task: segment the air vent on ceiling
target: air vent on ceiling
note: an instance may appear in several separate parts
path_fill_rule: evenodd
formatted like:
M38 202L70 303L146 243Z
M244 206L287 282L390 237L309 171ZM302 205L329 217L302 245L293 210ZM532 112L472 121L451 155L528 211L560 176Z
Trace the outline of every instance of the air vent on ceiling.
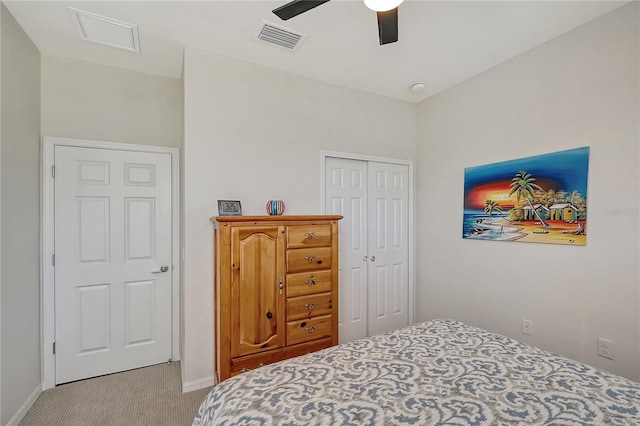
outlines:
M295 50L300 46L307 36L307 35L263 20L257 35L257 39L267 43L281 47L290 50Z
M138 30L137 25L102 16L97 14L69 7L70 12L79 35L84 40L117 48L137 53L140 53Z

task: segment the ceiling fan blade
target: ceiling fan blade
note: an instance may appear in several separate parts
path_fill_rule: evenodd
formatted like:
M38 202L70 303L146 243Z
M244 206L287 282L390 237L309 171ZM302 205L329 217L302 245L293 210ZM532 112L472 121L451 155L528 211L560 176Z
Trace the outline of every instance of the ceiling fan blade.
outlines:
M379 36L380 45L396 42L398 41L398 7L384 12L377 12Z
M275 14L283 20L287 20L298 15L308 11L329 1L330 0L295 0L293 1L273 10L274 15Z

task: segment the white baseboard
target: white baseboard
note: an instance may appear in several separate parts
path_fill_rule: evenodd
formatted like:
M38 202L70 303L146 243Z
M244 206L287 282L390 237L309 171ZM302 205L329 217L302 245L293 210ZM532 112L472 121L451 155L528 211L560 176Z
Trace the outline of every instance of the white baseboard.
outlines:
M42 384L39 384L29 396L16 413L9 421L6 426L18 426L26 414L36 401L42 392Z
M185 393L213 386L216 384L215 376L211 376L205 378L187 382L182 381L182 392Z

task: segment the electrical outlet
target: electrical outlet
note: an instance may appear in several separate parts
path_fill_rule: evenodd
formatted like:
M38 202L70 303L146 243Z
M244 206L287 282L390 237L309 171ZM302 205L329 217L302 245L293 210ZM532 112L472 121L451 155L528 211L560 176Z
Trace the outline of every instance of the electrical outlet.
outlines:
M527 319L523 319L522 322L522 332L523 334L532 335L533 330L532 329L532 321Z
M614 359L614 348L613 341L606 339L598 337L597 342L597 355L610 359Z

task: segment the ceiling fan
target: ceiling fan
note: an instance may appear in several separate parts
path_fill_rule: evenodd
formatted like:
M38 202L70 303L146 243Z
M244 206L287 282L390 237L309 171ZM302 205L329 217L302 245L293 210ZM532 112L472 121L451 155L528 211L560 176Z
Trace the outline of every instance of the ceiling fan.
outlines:
M398 7L404 0L364 0L365 5L370 9L376 11L378 22L378 29L380 45L397 42L398 40ZM283 20L287 20L308 11L329 1L330 0L295 0L273 10L273 13Z

